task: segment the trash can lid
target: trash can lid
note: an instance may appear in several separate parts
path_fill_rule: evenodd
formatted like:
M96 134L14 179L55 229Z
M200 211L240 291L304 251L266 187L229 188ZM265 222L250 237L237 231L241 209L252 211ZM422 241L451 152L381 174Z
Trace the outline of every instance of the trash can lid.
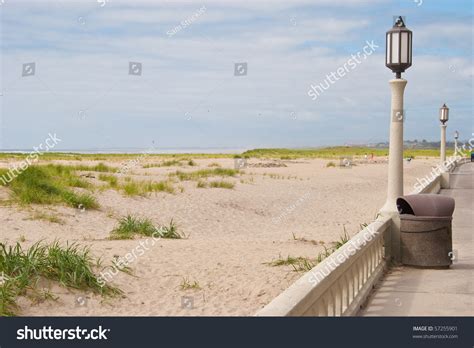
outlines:
M408 214L418 216L432 216L443 217L452 216L455 206L455 201L453 198L436 194L416 194L412 195L409 195L397 198L397 207L400 214Z

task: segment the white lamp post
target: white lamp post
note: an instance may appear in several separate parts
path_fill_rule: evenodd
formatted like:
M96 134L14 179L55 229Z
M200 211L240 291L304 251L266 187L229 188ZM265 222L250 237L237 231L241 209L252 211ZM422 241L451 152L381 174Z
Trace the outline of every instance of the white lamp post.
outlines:
M447 104L442 104L444 105L440 108L439 117L441 124L441 133L440 154L440 158L442 164L446 161L446 132L447 124L446 124L449 119L449 108L445 105Z
M454 133L454 137L455 141L454 148L455 154L457 154L457 143L459 136L459 132L456 130Z
M407 81L401 78L401 73L412 65L412 32L406 27L402 17L398 17L393 27L386 34L386 58L385 65L389 68L396 74L396 78L389 81L391 89L391 111L388 172L388 183L387 200L380 212L383 215L392 217L394 222L391 235L391 254L395 262L400 262L400 230L396 200L398 197L403 195L403 136L404 108L403 101L404 91Z

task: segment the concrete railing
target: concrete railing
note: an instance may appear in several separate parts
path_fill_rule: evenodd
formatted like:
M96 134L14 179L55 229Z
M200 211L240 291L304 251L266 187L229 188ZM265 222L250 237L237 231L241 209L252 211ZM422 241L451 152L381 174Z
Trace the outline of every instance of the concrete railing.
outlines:
M391 218L379 218L361 231L341 247L298 280L291 286L255 315L260 316L350 316L356 314L367 297L374 284L383 273L389 255L386 255L385 245L390 245L388 240L391 223Z
M438 194L442 188L449 188L450 184L449 185L450 180L449 178L451 174L455 169L457 167L461 165L470 161L470 159L466 158L460 158L454 162L447 172L441 173L439 174L425 186L420 190L414 190L409 194Z
M409 194L421 194L419 193L426 194L438 194L442 188L441 184L442 180L442 174L436 176L434 180L433 180L426 186L423 189L419 191L415 190Z

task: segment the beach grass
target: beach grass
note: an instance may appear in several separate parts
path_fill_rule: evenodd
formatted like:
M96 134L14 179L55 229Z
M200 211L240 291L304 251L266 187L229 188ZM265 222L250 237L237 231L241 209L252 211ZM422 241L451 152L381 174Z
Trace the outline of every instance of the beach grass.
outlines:
M165 225L159 227L161 228L158 228L158 233L161 238L170 239L177 239L188 238L183 234L178 232L177 227L172 218L170 222L167 226Z
M46 221L52 223L60 224L64 224L65 222L61 219L55 215L46 213L47 212L36 212L29 218L32 220L41 220Z
M194 281L189 280L189 278L185 277L184 277L180 285L180 289L183 290L197 290L201 289L201 287L198 282L194 280Z
M119 169L114 167L109 166L103 163L97 163L99 164L89 166L87 165L76 165L72 167L76 170L81 171L85 171L104 172L118 172Z
M235 183L227 181L222 180L218 181L213 181L209 182L199 179L196 186L198 188L217 188L232 189L235 187Z
M99 205L94 197L89 193L77 193L71 190L72 187L88 187L89 185L76 175L72 167L50 164L42 166L30 166L23 171L6 185L10 188L13 199L22 204L55 204L64 203L76 208L93 209L97 209Z
M191 158L195 159L199 158L204 159L233 158L234 154L222 153L176 153L172 154L134 153L79 153L57 152L45 152L41 154L40 159L47 161L54 160L81 161L108 161L121 162L131 160L137 160L137 158L145 158L160 160L168 160L179 159L188 160ZM0 152L0 159L14 159L23 160L30 152L25 151L23 152Z
M100 267L100 261L91 256L89 248L80 246L74 243L63 246L56 241L49 244L44 244L40 242L34 244L26 250L18 243L14 246L8 246L0 242L0 273L1 277L0 292L0 316L14 316L18 309L16 301L18 296L26 296L34 299L39 296L51 298L50 294L39 289L39 283L41 279L45 279L57 282L64 287L93 292L105 296L113 296L121 294L121 290L108 284L100 284L94 269Z
M156 227L150 219L146 218L141 218L128 214L120 219L116 228L110 233L110 239L133 239L136 235L141 236L169 239L180 239L187 237L183 234L178 232L177 226L171 218L170 224Z
M101 173L98 178L102 181L107 182L109 187L113 188L117 188L118 186L118 179L117 177L113 175L103 174Z
M155 192L161 192L174 193L175 189L169 180L155 182L151 181L136 181L130 180L119 187L126 195L131 196L144 196L150 193Z
M160 163L151 163L145 164L141 167L144 168L165 167L180 166L184 165L183 164L182 161L184 160L171 159L173 160L166 160Z
M300 149L272 148L265 149L256 149L247 151L242 154L243 157L266 158L294 159L301 158L314 158L331 159L348 156L361 156L374 154L374 156L383 157L388 156L388 148L376 148L352 146L337 146L335 147L314 148ZM404 157L410 157L414 158L419 157L439 157L439 149L404 149Z
M214 168L212 169L203 169L191 172L176 171L176 172L170 174L171 177L177 177L179 180L184 181L197 180L210 177L232 177L238 174L240 172L237 170L226 168Z
M294 265L301 263L303 261L309 260L309 258L305 257L293 257L288 255L286 258L282 258L281 256L277 259L268 263L266 264L268 264L275 267L277 266L281 266Z
M111 233L111 239L131 239L137 234L145 236L151 236L155 233L156 229L151 220L147 218L141 218L135 217L129 214L119 220L118 225Z
M235 184L231 182L220 180L222 181L211 181L208 185L212 188L216 188L233 189L235 186Z
M176 153L172 154L132 153L113 153L93 154L58 152L46 152L41 155L41 160L59 160L80 161L84 160L93 161L118 161L134 160L146 156L147 158L168 161L189 161L190 158L195 159L239 158L279 158L283 160L289 160L299 158L337 158L341 156L361 156L373 154L376 156L388 156L388 148L379 148L363 146L332 146L334 147L310 148L293 149L283 148L266 148L249 150L240 154L218 153ZM404 157L439 157L439 148L408 149L408 148L404 150ZM24 159L28 152L16 153L1 152L0 159ZM78 166L90 171L117 171L117 168L106 169L99 167L95 170L90 168L94 166ZM447 150L447 155L453 154L454 150L451 146Z
M296 257L288 255L286 258L282 258L280 255L278 259L269 262L263 263L274 267L281 266L291 266L295 272L307 272L309 271L328 257L334 252L345 244L350 240L350 237L346 230L344 226L344 233L340 235L339 239L329 244L333 245L330 247L326 247L323 242L318 243L322 245L324 250L318 253L318 254L315 258L303 257ZM297 238L294 233L292 239L307 242L312 242L312 244L317 244L317 242L303 238Z
M206 188L208 187L208 183L207 182L203 180L199 180L197 183L197 186L195 187L200 188Z

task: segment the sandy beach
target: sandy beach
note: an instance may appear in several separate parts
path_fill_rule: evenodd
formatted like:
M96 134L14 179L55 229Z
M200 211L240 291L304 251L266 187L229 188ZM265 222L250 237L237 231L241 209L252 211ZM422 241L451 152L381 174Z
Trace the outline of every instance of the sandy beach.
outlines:
M58 298L36 303L25 297L19 297L20 315L115 316L243 316L252 315L284 290L304 273L294 271L291 266L272 267L268 263L282 257L315 257L324 247L339 239L345 229L350 236L358 232L361 224L371 222L385 201L387 170L386 158L378 158L376 163L358 163L350 168L341 168L335 160L336 167L327 167L330 160L316 159L277 160L249 158L246 167L234 176L224 179L235 184L233 188L198 187L196 180L175 180L175 193L158 192L143 196L130 197L112 188L100 188L104 183L98 179L99 173L91 171L79 172L87 181L94 185L93 194L100 205L99 210L76 209L62 205L35 205L1 204L0 209L0 232L2 242L11 245L20 242L25 248L41 240L47 241L74 242L91 247L91 253L108 265L113 258L122 257L142 244L144 252L129 263L132 274L119 272L110 282L124 291L122 298L107 298L54 285L50 289ZM151 219L155 224L167 224L172 219L188 238L175 240L156 240L145 237L128 240L113 240L107 239L120 218L128 214ZM209 168L234 168L234 158L193 159L194 165L155 167L150 165L162 161L154 157L144 159L126 174L114 174L121 180L126 176L136 180L163 180L177 170L188 172ZM405 164L405 192L411 192L416 179L426 175L438 159L417 159ZM80 161L83 165L94 165L100 162L112 167L120 167L120 161L111 159L104 161ZM9 196L8 189L0 186L0 197L4 202ZM15 160L2 160L0 167L5 168L15 164ZM79 161L56 160L55 164L72 165ZM53 222L37 217L41 215L54 216ZM183 282L197 285L183 290Z

